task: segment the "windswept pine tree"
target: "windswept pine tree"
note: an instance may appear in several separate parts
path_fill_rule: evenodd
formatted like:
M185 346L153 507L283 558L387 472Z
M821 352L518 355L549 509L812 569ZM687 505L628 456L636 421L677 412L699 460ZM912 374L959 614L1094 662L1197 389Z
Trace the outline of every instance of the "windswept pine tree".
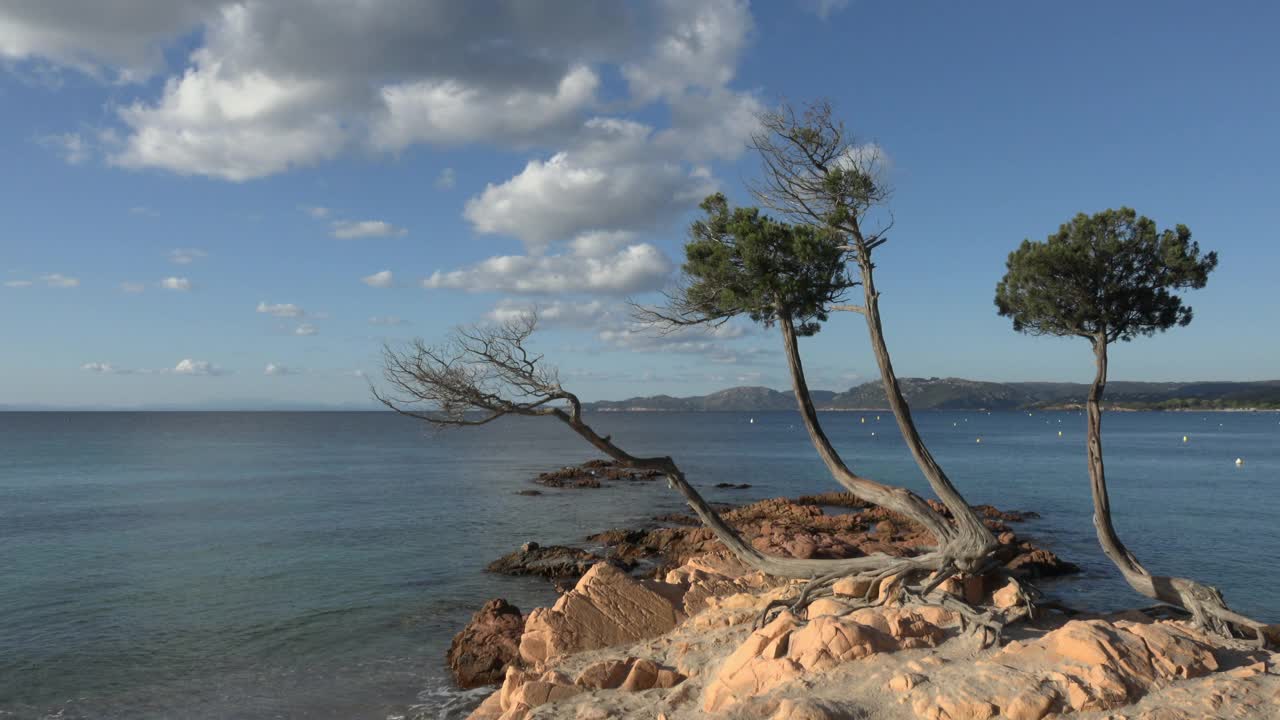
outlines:
M1192 307L1185 305L1176 291L1203 288L1217 264L1216 252L1202 253L1185 225L1158 232L1155 222L1128 207L1091 215L1079 214L1042 242L1025 241L1008 256L1007 272L996 288L995 301L999 314L1010 318L1015 331L1035 335L1084 338L1092 345L1096 371L1087 400L1087 454L1096 533L1101 547L1132 588L1143 595L1190 611L1196 625L1225 635L1246 634L1265 644L1264 625L1229 609L1217 589L1190 579L1153 575L1122 542L1114 526L1103 460L1101 403L1108 380L1108 346L1190 324L1193 317Z

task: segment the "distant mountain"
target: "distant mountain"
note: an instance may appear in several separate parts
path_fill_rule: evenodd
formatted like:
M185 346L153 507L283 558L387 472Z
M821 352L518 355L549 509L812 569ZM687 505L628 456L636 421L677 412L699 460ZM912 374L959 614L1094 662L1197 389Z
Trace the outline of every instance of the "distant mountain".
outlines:
M903 394L913 409L966 410L1003 410L1080 406L1086 401L1089 385L1081 383L1030 382L1002 383L952 378L899 378ZM1126 409L1280 409L1280 380L1239 382L1134 382L1118 381L1108 383L1105 406ZM586 408L597 411L763 411L796 409L794 394L763 387L735 387L707 395L681 398L665 395L588 403ZM869 382L839 393L819 390L812 391L814 403L821 410L864 410L885 409L889 406L880 382Z

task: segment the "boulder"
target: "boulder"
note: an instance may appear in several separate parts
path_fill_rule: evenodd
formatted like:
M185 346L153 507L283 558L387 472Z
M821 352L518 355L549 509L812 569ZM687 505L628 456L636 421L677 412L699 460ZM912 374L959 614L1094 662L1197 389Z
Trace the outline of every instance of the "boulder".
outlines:
M585 668L576 680L575 684L588 690L617 689L628 692L637 692L656 688L667 689L675 686L687 679L684 675L670 668L659 665L650 660L631 657L624 660L617 659L607 660L595 663Z
M507 665L519 657L519 643L525 621L520 610L503 599L494 599L487 602L473 617L466 627L453 638L447 657L449 666L455 680L460 688L468 689L485 685L496 685L502 682Z
M532 666L552 658L579 651L603 648L657 636L669 631L685 617L670 600L669 593L655 591L606 563L600 563L591 568L578 582L574 588L560 597L552 608L538 608L529 613L519 647L520 657Z

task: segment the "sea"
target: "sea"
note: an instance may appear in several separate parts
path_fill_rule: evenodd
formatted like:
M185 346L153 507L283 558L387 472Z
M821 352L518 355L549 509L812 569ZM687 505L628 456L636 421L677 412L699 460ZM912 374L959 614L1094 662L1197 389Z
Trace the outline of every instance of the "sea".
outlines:
M597 457L592 449L552 418L510 419L479 427L438 432L394 413L0 412L0 718L263 718L462 718L486 691L459 692L450 683L444 657L451 638L486 599L502 596L525 611L554 601L555 591L545 580L488 575L485 564L529 541L572 544L603 529L640 524L683 505L661 481L519 495L543 471ZM1115 412L1104 418L1104 443L1116 525L1125 542L1153 572L1191 576L1218 586L1235 609L1271 622L1280 621L1280 572L1280 413ZM934 454L969 501L1042 514L1018 528L1084 569L1080 575L1045 584L1045 591L1071 605L1100 611L1149 604L1127 588L1095 545L1085 464L1084 417L1077 412L935 412L917 412L918 425ZM710 500L729 503L837 489L813 451L796 413L619 413L590 414L588 420L633 454L671 455ZM928 492L887 412L822 412L827 432L852 468L870 477ZM750 483L746 490L715 489L717 482Z

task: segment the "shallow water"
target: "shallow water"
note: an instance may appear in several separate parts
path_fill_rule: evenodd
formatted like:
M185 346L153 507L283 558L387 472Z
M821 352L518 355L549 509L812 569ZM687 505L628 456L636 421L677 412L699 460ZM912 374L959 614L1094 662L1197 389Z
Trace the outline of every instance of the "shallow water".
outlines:
M538 472L593 457L588 447L553 420L513 420L478 429L433 434L411 421L386 413L0 413L0 717L123 718L385 718L415 704L439 710L466 700L449 686L442 658L450 638L485 599L502 595L525 610L554 598L543 581L487 575L482 566L528 540L557 544L680 508L679 497L659 482L516 496ZM1277 622L1280 576L1256 572L1280 555L1280 413L1115 413L1105 416L1106 460L1118 530L1153 571L1172 571L1215 583L1237 609ZM917 418L931 449L970 501L1043 513L1022 528L1086 570L1048 588L1070 603L1102 609L1139 604L1094 545L1084 455L1084 418L1077 413L923 412ZM732 502L834 489L793 413L707 414L608 413L591 420L634 454L671 454L710 500ZM852 467L873 477L926 490L886 413L824 413L827 430ZM714 490L719 481L751 482L750 490Z

